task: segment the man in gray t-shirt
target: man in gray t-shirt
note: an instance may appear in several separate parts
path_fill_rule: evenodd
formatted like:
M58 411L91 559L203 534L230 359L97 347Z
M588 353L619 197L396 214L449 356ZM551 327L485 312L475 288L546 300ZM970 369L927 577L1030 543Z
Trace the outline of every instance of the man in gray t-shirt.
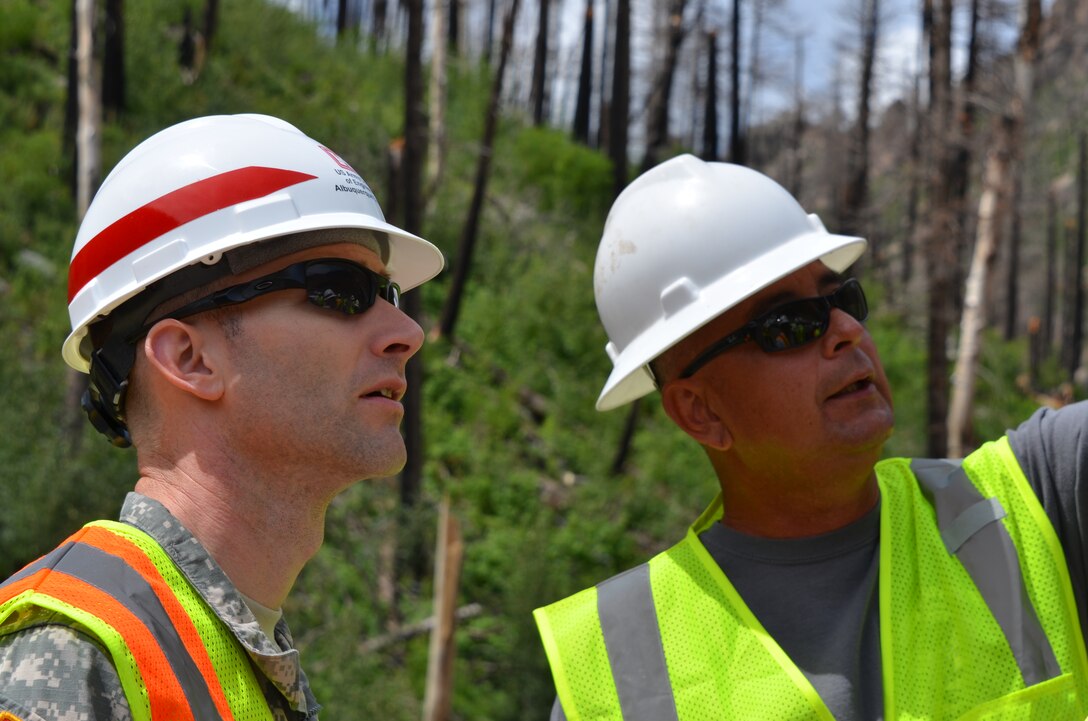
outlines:
M708 454L722 494L687 539L649 563L536 612L559 695L551 718L677 719L682 718L810 719L957 718L968 712L1016 709L1043 718L1083 718L1088 704L1088 668L1081 633L1086 611L1079 486L1086 406L1039 412L1009 436L1009 446L997 443L964 462L878 462L893 426L891 393L875 345L864 325L869 309L860 283L842 275L866 248L864 239L831 234L776 183L751 169L682 156L662 164L635 180L616 201L606 223L595 270L595 293L613 367L596 406L607 411L659 389L664 410ZM920 614L935 612L958 623L945 651L939 634L928 648L911 648L895 625L928 623ZM697 658L699 628L708 636L735 639L734 648L711 647ZM957 616L957 608L989 609L992 619ZM758 688L780 689L761 698Z

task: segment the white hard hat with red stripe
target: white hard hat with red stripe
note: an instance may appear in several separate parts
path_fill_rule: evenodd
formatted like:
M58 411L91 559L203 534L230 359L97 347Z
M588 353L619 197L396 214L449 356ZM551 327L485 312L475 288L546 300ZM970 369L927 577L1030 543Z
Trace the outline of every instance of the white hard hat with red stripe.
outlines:
M405 291L439 274L444 264L442 253L427 241L387 223L366 181L340 156L283 120L263 115L207 116L183 122L151 136L125 156L106 178L85 215L75 243L69 273L68 299L72 330L63 347L64 360L79 371L88 372L92 350L87 327L157 281L197 263L217 264L225 252L282 236L341 228L379 246L388 275Z

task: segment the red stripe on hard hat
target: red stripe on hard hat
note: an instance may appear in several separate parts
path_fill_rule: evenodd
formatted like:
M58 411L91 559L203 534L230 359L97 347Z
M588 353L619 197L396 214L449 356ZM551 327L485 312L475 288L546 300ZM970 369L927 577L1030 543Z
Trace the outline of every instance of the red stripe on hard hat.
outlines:
M69 303L84 286L117 261L151 241L189 222L233 205L258 198L290 186L317 178L313 175L284 169L252 166L230 171L204 179L170 192L133 211L105 228L87 243L72 260L69 272L68 298Z

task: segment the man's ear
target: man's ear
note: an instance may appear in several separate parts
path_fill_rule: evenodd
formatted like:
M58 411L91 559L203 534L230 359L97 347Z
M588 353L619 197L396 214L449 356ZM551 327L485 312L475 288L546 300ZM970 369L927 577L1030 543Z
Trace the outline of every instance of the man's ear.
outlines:
M673 422L703 446L722 451L728 450L732 443L732 437L724 420L706 396L705 387L695 379L675 379L664 384L661 391L663 409Z
M216 400L222 396L225 386L218 358L213 350L216 346L200 326L171 319L167 319L153 326L144 340L142 347L153 373L175 387L203 400Z

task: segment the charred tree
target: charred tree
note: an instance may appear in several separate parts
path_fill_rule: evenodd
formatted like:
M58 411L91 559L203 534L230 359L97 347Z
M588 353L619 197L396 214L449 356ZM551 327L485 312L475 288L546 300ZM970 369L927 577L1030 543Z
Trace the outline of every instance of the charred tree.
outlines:
M860 14L861 44L859 62L860 70L855 128L848 154L847 180L841 207L843 216L840 224L846 234L868 235L865 219L868 202L869 185L870 119L873 76L880 31L880 0L863 0Z
M617 197L627 184L628 162L627 150L630 95L630 0L617 0L613 63L612 68L612 88L610 100L609 130L608 137L608 154L612 163L613 183L613 196Z
M1034 57L1037 51L1041 13L1040 0L1023 0L1020 9L1020 34L1017 54L1014 60L1015 88L1006 114L998 118L988 155L979 207L975 251L967 283L953 391L948 420L948 452L956 458L967 454L972 442L972 416L975 379L988 305L987 291L990 285L990 270L999 245L1005 218L1010 215L1010 207L1017 202L1016 189L1019 184L1017 170L1025 108L1031 96ZM1009 311L1006 315L1006 331L1010 336L1015 319L1015 285L1010 281ZM1014 232L1010 236L1010 279L1016 275L1015 257L1018 240ZM1014 231L1018 225L1018 216L1012 212Z
M423 31L423 0L404 0L407 17L407 37L405 65L405 96L404 145L402 157L400 199L403 226L409 233L422 234L422 176L426 139L426 126L423 105L424 101L422 55ZM409 360L406 369L406 379L410 392L404 397L405 411L403 426L407 456L400 478L400 494L405 533L408 567L417 586L426 574L425 549L417 529L415 509L418 505L422 486L424 451L422 412L423 366L419 353ZM421 296L418 291L404 295L403 312L421 321Z
M101 94L101 79L94 52L94 35L96 11L96 0L76 0L76 15L78 24L76 53L77 63L77 87L78 117L76 139L77 153L77 185L76 204L78 217L82 218L86 212L101 180L101 143L102 109L100 102Z
M183 82L187 85L194 83L201 73L205 59L205 46L203 36L199 28L195 25L191 8L187 6L183 9L182 31L178 47L178 59L179 69Z
M494 26L496 11L496 0L488 0L488 9L486 25L486 35L484 41L483 56L485 64L491 65L494 37Z
M947 413L950 390L947 345L955 309L956 271L959 260L959 212L956 189L953 183L952 167L956 160L957 148L949 134L953 129L953 105L951 75L951 46L952 0L924 0L925 25L929 36L929 82L930 90L929 135L933 160L930 178L931 220L926 239L926 257L928 282L927 375L927 454L932 457L945 457L947 453Z
M683 18L687 0L669 0L668 19L665 40L665 53L662 66L651 95L648 109L647 146L641 167L642 173L651 168L659 162L670 141L669 115L674 81L680 48L686 34Z
M65 170L70 192L73 198L77 196L78 189L77 172L79 162L78 155L77 135L79 122L79 67L78 62L79 0L71 0L70 10L69 41L67 57L67 75L65 109L62 136L62 146L65 158L71 158L71 165Z
M455 56L459 54L460 48L461 18L461 5L460 0L449 0L448 16L447 35L448 50L450 54Z
M740 97L746 96L750 98L758 96L764 78L762 45L765 31L767 27L766 17L768 9L773 14L783 12L784 0L756 0L749 5L752 11L748 47L748 80L747 93L742 93ZM755 103L740 101L741 114L739 125L746 140L746 164L757 168L769 157L776 155L776 150L764 151L761 156L761 146L755 139L747 135L747 129L751 127L751 114ZM767 137L773 142L779 139L776 133Z
M977 231L974 254L967 280L954 380L948 418L948 442L947 453L954 458L964 457L972 448L972 421L973 401L978 361L982 343L982 332L986 325L987 317L989 277L999 243L1000 231L1008 206L1009 176L1015 120L1007 115L999 119L988 155L981 196L979 201Z
M1080 363L1083 342L1084 284L1082 277L1084 265L1086 224L1086 205L1088 201L1088 155L1085 135L1082 133L1079 139L1075 235L1069 244L1069 262L1067 272L1067 287L1066 316L1069 320L1065 324L1063 363L1069 381L1073 382Z
M637 429L643 398L637 398L630 405L627 418L610 468L611 475L618 476L624 473L635 433Z
M795 36L794 59L794 101L795 105L792 126L789 138L789 161L787 171L786 187L794 197L801 197L803 185L803 140L806 129L805 108L805 101L803 85L804 51L804 35L799 33Z
M94 40L96 5L95 0L74 0L73 19L75 24L74 45L71 51L76 66L74 95L76 99L75 146L76 209L78 219L83 219L101 179L101 133L102 119L100 75L95 61ZM70 452L78 452L83 434L84 422L80 401L86 387L87 377L83 374L68 368L66 379L65 403L62 422L63 431Z
M1052 183L1047 192L1046 217L1045 280L1042 315L1041 342L1045 354L1049 355L1054 343L1054 328L1055 298L1058 278L1057 273L1057 249L1058 217L1056 193Z
M742 165L747 164L747 144L741 124L741 89L740 85L741 67L741 0L733 0L732 18L731 73L730 141L729 158L730 162Z
M583 33L583 49L579 77L576 106L573 124L572 135L575 140L584 144L589 143L591 97L593 82L593 39L594 31L593 4L594 0L586 0Z
M371 32L374 42L379 46L384 43L387 29L388 0L374 0L372 15L372 27Z
M126 109L126 86L123 0L106 0L105 9L103 55L102 106L105 117L115 121Z
M1022 181L1018 166L1014 166L1009 204L1010 218L1006 275L1006 303L1003 330L1004 340L1010 341L1017 335L1019 291L1020 251L1022 241L1022 223L1021 200L1023 192Z
M1040 0L1022 0L1019 11L1020 31L1014 63L1014 91L1009 110L1015 124L1012 145L1013 154L1011 211L1013 220L1009 241L1006 286L1007 309L1004 330L1006 339L1012 339L1016 333L1019 292L1019 268L1023 165L1022 158L1023 131L1034 94L1034 72L1041 41L1042 9Z
M628 161L627 148L629 125L630 83L630 0L617 0L616 11L616 27L614 45L612 88L609 121L609 156L612 162L613 182L613 197L618 197L625 187L628 179ZM632 402L610 469L615 476L622 473L629 455L634 435L637 429L641 399Z
M473 194L459 245L459 250L450 290L440 319L439 334L452 340L477 239L481 214L489 178L493 144L498 122L499 110L505 71L513 40L513 31L520 0L513 0L504 21L498 66L495 72L486 115L484 132L477 164Z
M538 127L542 125L545 117L547 101L546 87L549 25L550 4L549 0L540 0L538 31L535 46L534 60L531 91L533 124Z
M971 0L968 15L969 30L965 70L958 104L953 105L953 112L958 121L949 137L954 150L943 172L947 173L952 191L952 202L956 219L957 262L953 267L952 294L953 316L962 313L965 255L970 247L967 239L970 216L969 200L972 162L972 142L975 128L977 72L979 45L980 0ZM956 0L943 0L954 6Z
M219 19L219 0L207 0L204 7L203 26L203 31L205 46L209 51L213 43L214 38L218 31Z
M603 9L602 18L602 41L600 51L600 68L599 73L600 81L598 111L598 130L595 148L609 148L610 104L609 88L610 78L610 58L614 51L614 29L615 21L611 17L612 9L612 0L601 0Z
M915 237L918 227L917 223L921 192L922 140L924 121L922 114L920 98L920 75L915 75L912 92L910 113L913 123L908 146L908 195L903 234L900 273L900 283L905 289L912 277L915 247Z
M714 30L707 32L707 83L705 95L703 138L703 149L702 156L704 160L713 161L718 160L719 150L718 144L717 79L717 34Z
M348 0L338 0L336 23L336 36L338 42L342 42L349 25L348 19L349 11L349 5Z
M444 171L447 145L446 132L446 106L448 92L446 30L447 13L445 5L439 0L432 11L433 50L432 48L429 100L430 106L430 134L428 148L427 191L422 201L425 205L434 196L441 182ZM450 8L457 1L451 0Z

